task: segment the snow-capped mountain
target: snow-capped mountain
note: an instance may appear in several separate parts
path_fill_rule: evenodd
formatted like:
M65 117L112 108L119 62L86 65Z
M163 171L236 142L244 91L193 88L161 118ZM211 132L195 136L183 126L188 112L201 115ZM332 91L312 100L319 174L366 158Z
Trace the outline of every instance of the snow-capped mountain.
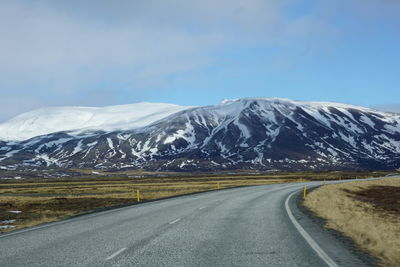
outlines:
M142 102L133 104L102 107L48 107L21 114L10 120L0 125L0 140L7 141L22 141L37 136L63 131L74 131L100 130L107 131L124 130L129 130L148 125L169 115L191 107L180 106L172 104Z
M118 168L138 168L150 170L223 170L228 169L295 170L400 168L400 115L339 103L309 102L297 102L285 99L267 98L247 98L238 100L224 101L218 105L192 108L180 107L175 111L166 112L161 116L143 123L140 115L136 123L127 123L122 127L117 127L119 123L105 123L101 125L84 125L85 129L73 127L66 131L55 132L20 141L0 141L0 165L55 165L63 167ZM119 114L120 122L125 121L130 116ZM103 127L103 125L114 125L114 128ZM151 104L145 103L142 110Z

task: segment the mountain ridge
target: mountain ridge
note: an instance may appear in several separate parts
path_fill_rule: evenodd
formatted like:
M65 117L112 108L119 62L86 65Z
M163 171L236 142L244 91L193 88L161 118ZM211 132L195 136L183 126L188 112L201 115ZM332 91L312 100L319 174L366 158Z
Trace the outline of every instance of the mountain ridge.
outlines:
M201 107L186 107L145 125L129 129L108 130L96 129L74 132L56 132L22 141L12 142L0 142L0 165L36 165L67 167L80 167L114 169L130 168L135 169L185 171L198 170L256 169L269 170L369 169L400 168L400 115L382 112L352 105L332 102L303 102L277 98L245 98L236 100L229 100L217 105Z

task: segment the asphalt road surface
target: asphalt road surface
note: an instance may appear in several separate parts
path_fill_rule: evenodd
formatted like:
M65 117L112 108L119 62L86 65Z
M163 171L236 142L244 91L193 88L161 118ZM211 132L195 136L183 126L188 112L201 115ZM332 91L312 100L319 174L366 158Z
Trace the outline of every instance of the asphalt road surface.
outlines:
M71 219L6 234L0 235L0 266L186 266L346 266L364 266L365 262L360 257L344 246L342 242L304 216L298 208L294 200L305 184L310 187L319 183L306 183L284 184L246 187L208 192L146 203L82 216Z

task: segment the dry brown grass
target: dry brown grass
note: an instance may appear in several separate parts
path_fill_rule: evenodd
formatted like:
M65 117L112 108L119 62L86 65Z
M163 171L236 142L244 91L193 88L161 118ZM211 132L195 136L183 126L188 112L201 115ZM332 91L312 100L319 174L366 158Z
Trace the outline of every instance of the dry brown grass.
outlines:
M400 179L390 179L371 181L362 181L340 184L322 186L309 194L303 204L320 217L326 219L326 227L336 230L351 238L361 247L379 259L381 264L385 266L400 266Z
M141 201L163 198L172 196L217 189L217 183L223 188L251 185L257 185L289 182L293 179L267 179L258 177L251 179L219 177L211 178L202 178L190 179L162 179L158 178L150 179L123 179L119 178L99 180L88 179L60 180L44 180L9 182L0 184L0 222L4 220L16 220L14 228L0 229L0 232L5 232L53 221L65 218L99 208L136 203L136 189L140 192ZM13 210L23 211L21 214L9 213Z

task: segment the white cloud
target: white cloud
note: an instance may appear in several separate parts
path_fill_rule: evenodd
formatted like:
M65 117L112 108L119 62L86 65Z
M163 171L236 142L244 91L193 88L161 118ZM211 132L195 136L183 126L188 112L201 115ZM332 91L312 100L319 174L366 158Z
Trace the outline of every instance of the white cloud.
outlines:
M13 94L8 101L14 105L14 112L23 111L19 96L23 95L32 100L32 107L44 102L48 105L57 105L65 103L74 94L81 93L84 97L96 87L99 82L122 83L144 90L148 88L161 87L169 75L184 73L214 64L219 59L214 55L230 46L256 45L286 46L286 48L296 50L313 49L317 46L329 44L330 36L334 35L334 29L325 22L312 14L292 18L285 13L285 8L296 2L292 0L218 0L189 1L183 0L159 1L152 0L140 1L121 0L117 1L94 0L82 1L73 0L57 1L47 0L29 1L0 1L0 95ZM6 117L13 113L2 108L2 116ZM46 100L38 96L45 94L49 96ZM279 56L274 59L280 61Z
M89 70L89 80L91 74L101 75L110 68L137 68L139 73L152 65L157 66L158 63L169 62L168 67L163 69L165 73L179 71L178 65L193 68L195 64L189 62L205 56L209 50L214 48L223 41L221 37L211 33L201 34L194 34L179 28L160 29L152 25L135 23L125 25L116 25L99 20L87 20L83 21L48 8L38 8L26 9L22 6L10 5L0 8L0 33L3 38L0 49L0 70L4 79L11 76L16 80L38 80L39 74L45 81L55 76L68 78L79 77L83 69Z
M311 17L288 20L282 11L288 1L256 0L185 1L181 0L165 1L100 1L32 1L0 2L0 34L2 38L0 49L0 71L4 79L13 83L17 80L46 82L55 77L66 80L76 79L80 82L82 70L87 70L88 79L95 79L111 69L119 69L124 68L132 70L132 76L150 75L153 69L155 78L163 75L182 72L196 68L213 61L213 53L225 45L251 42L281 44L292 37L296 38L301 37L308 38L323 32L325 25Z

